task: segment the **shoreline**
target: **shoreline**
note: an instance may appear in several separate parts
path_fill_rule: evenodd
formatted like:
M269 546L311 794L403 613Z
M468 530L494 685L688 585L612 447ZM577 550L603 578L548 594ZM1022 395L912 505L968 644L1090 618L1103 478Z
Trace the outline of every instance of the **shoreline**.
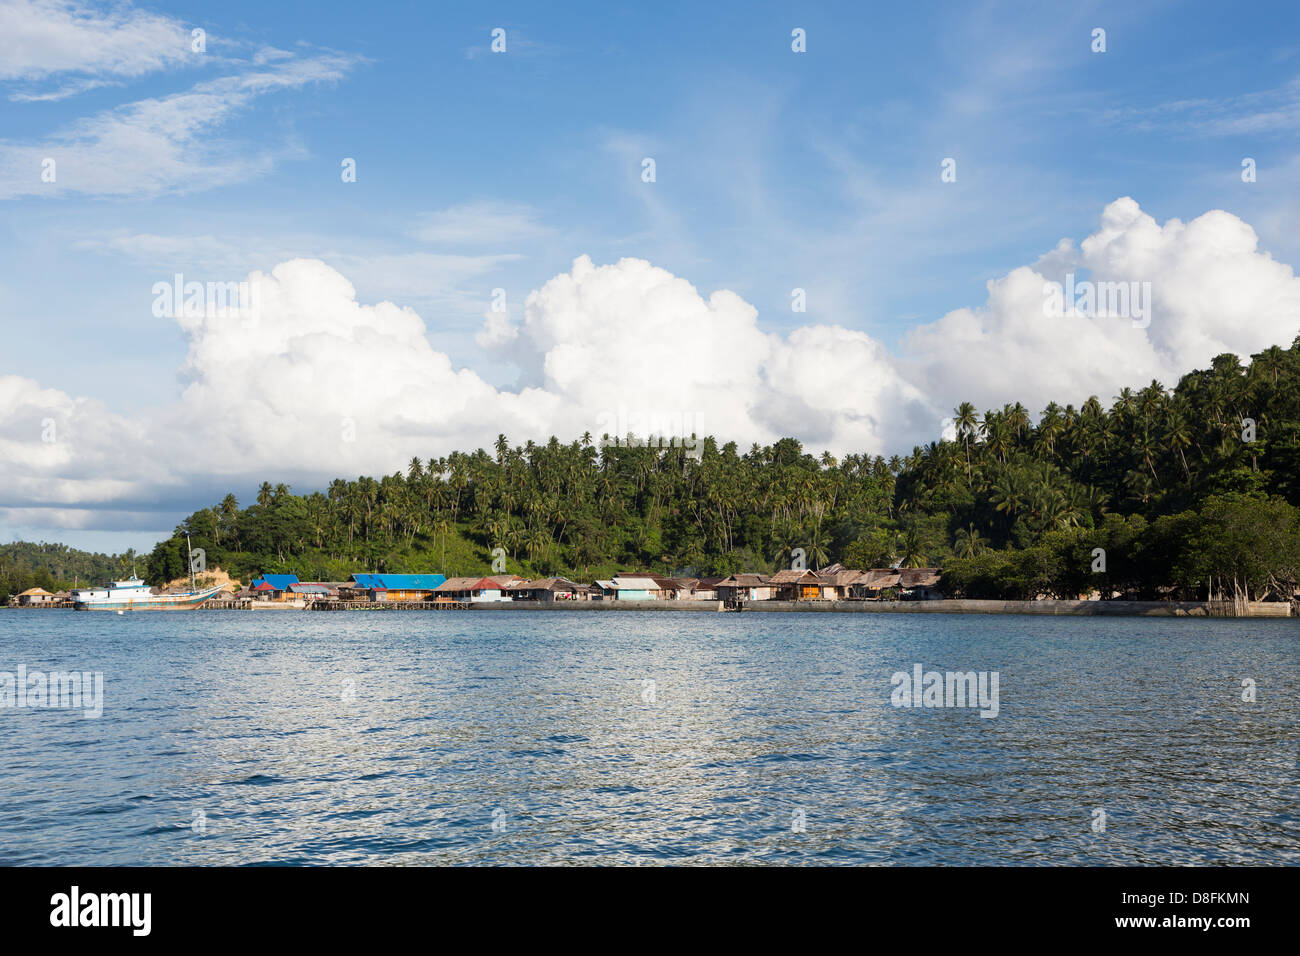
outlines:
M1224 602L1116 601L1045 600L1041 601L1016 601L949 599L930 601L758 601L746 603L740 613L893 613L1014 614L1060 616L1142 616L1230 618L1231 605ZM731 612L716 601L601 601L597 602L515 602L511 605L474 604L471 609L534 610L678 611ZM1293 616L1288 602L1251 602L1240 617L1259 618L1287 618Z
M1231 602L1113 601L1052 600L1024 601L949 599L925 601L787 601L771 600L748 602L740 608L727 608L722 601L665 600L643 601L573 601L547 602L529 601L466 603L434 607L431 602L321 602L318 606L268 602L236 605L209 604L175 610L234 611L433 611L509 611L758 613L981 614L1011 614L1051 616L1124 616L1280 619L1300 616L1288 602L1250 602L1242 614L1233 614ZM69 606L37 605L3 608L7 610L71 610Z

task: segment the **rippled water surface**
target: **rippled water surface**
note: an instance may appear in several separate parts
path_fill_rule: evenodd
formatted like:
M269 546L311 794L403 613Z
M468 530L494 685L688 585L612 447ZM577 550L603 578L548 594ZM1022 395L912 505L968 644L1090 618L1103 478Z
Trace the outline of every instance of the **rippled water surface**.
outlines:
M0 669L103 671L105 705L99 720L60 710L0 709L0 864L502 864L557 863L1155 864L1300 863L1297 715L1300 711L1300 622L931 615L460 612L424 613L190 612L116 615L44 610L0 612ZM908 709L891 706L891 675L920 663L928 670L998 671L1000 714L987 720L971 709ZM1256 702L1241 699L1245 678L1256 682Z

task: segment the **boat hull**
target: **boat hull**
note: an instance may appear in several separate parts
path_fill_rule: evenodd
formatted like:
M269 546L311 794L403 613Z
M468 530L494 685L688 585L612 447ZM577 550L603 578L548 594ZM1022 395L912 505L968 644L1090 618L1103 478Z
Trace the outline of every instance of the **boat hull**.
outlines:
M104 600L76 601L73 606L74 610L103 611L132 611L187 610L196 608L222 590L220 586L202 591L179 594L147 595L115 600L111 598Z

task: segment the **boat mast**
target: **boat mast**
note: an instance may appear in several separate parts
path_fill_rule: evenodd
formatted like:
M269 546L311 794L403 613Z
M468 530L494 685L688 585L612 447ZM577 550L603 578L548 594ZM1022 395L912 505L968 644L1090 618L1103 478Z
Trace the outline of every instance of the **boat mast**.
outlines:
M188 530L186 534L187 545L187 549L191 587L191 591L196 590L193 560L193 551Z

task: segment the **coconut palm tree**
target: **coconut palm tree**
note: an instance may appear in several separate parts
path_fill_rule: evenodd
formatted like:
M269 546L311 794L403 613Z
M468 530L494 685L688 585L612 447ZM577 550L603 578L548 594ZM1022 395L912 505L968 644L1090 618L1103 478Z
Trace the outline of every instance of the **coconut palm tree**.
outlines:
M806 550L808 559L813 563L814 569L820 569L822 565L828 561L829 536L819 523L813 527L806 535Z
M965 449L966 469L968 481L971 474L970 445L971 438L976 435L979 427L979 418L975 407L970 401L963 401L954 410L954 425L957 435L962 441Z
M925 567L926 557L919 530L914 525L905 529L899 540L899 549L902 567Z
M441 516L435 521L433 526L435 531L440 537L441 541L442 567L442 573L446 574L447 570L446 557L446 537L453 527L453 523L449 517Z
M975 528L972 523L965 528L958 529L954 537L954 548L959 557L968 558L973 558L985 549L987 542Z

